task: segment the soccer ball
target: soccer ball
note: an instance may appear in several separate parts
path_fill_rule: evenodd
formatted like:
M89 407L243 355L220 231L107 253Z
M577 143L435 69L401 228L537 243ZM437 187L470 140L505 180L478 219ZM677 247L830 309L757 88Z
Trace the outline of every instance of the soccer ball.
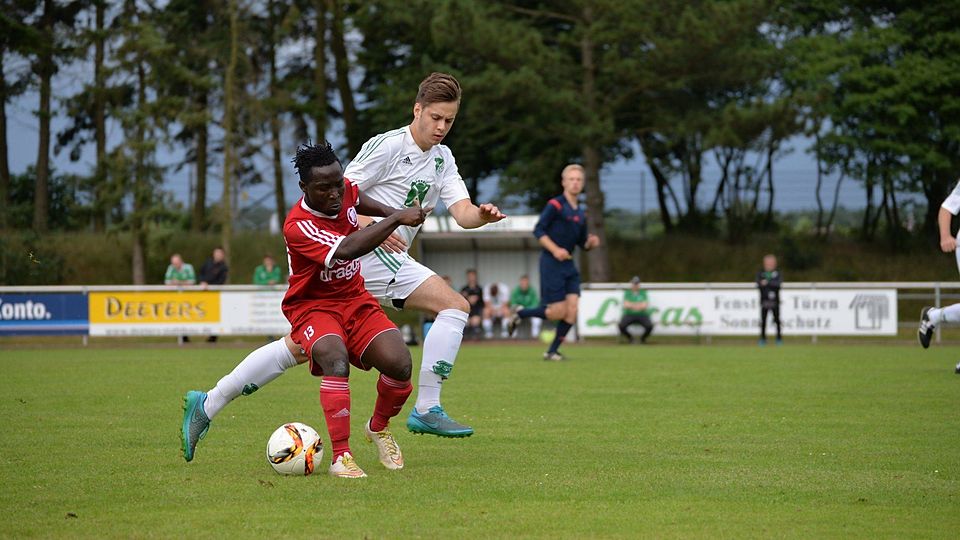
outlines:
M282 475L305 476L314 472L315 463L321 462L323 454L323 443L318 433L311 427L298 422L291 422L278 427L269 438L266 450L266 458L276 472Z
M545 329L541 331L539 338L544 344L550 345L554 339L556 334L555 330L551 329Z

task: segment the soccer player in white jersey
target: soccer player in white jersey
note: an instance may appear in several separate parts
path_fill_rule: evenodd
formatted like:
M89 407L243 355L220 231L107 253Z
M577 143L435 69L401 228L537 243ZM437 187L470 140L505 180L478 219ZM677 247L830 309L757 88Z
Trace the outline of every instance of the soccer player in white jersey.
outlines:
M473 205L450 149L440 144L452 127L459 108L461 93L458 81L449 74L433 73L421 82L413 110L414 118L410 125L376 136L368 141L343 173L365 194L394 208L409 207L417 201L424 206L434 206L441 200L460 227L474 228L503 219L504 215L492 204ZM441 383L450 376L470 310L467 301L431 270L406 253L420 227L400 227L384 245L361 258L361 270L367 290L384 304L398 309L411 308L437 316L424 342L416 402L406 425L412 432L451 437L469 436L474 430L449 418L440 402Z
M461 90L458 81L449 74L433 73L421 82L413 108L413 121L407 126L368 139L343 175L359 187L361 193L392 207L409 207L416 201L425 208L442 201L455 221L463 228L475 228L504 219L505 215L493 204L472 204L450 149L440 144L452 127L460 106ZM431 270L412 258L407 251L419 228L401 227L375 251L361 258L361 271L367 290L383 304L399 309L408 308L435 315L435 320L424 342L416 403L407 421L408 430L446 437L465 437L474 433L472 428L449 417L440 402L441 384L450 376L460 345L469 310L467 301ZM296 344L287 336L251 353L207 393L190 391L185 398L183 429L185 460L190 461L200 437L191 434L206 433L210 420L234 398L254 392L290 368L307 360Z
M951 233L951 218L960 212L960 181L943 202L938 214L938 221L940 240L940 248L945 253L954 252L957 258L958 270L960 270L960 253L957 249L958 237L954 237ZM960 302L942 308L924 307L921 313L921 318L918 333L918 340L924 349L928 348L934 331L937 325L944 322L951 323L960 323ZM955 368L955 374L960 374L960 362Z

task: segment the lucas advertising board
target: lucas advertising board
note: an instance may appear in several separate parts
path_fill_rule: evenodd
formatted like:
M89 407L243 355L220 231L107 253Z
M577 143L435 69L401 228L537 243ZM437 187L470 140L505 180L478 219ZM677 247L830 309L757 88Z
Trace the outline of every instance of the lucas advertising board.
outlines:
M897 297L895 289L798 289L781 291L781 320L786 335L895 335L897 330ZM655 333L662 335L758 335L760 320L759 294L756 290L742 289L718 290L680 290L657 289L648 291L650 315L655 325ZM578 329L582 336L617 336L624 290L587 290L582 293L578 318ZM768 318L768 330L773 330L772 318Z

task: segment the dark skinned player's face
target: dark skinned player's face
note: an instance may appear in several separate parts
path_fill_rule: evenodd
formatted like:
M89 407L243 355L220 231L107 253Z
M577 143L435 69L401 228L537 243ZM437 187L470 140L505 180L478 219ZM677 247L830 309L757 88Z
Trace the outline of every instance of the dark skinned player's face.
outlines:
M327 215L338 215L341 209L344 190L344 182L342 169L339 163L334 163L321 167L313 167L309 172L308 182L300 181L299 185L304 194L304 199L307 205L312 209Z

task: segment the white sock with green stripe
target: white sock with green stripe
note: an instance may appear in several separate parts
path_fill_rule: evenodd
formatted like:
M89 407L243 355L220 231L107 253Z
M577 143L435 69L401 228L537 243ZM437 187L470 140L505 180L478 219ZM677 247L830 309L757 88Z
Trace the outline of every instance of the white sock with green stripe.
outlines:
M216 414L231 401L242 394L247 395L254 392L282 374L285 370L297 365L296 358L292 355L287 346L284 337L265 345L252 352L228 374L219 380L215 387L207 392L207 398L204 404L204 411L211 420Z
M419 378L417 400L415 406L416 410L422 414L427 412L431 407L440 405L440 397L442 381L450 374L462 341L464 329L468 320L468 314L457 309L447 309L439 312L424 341L423 354Z

